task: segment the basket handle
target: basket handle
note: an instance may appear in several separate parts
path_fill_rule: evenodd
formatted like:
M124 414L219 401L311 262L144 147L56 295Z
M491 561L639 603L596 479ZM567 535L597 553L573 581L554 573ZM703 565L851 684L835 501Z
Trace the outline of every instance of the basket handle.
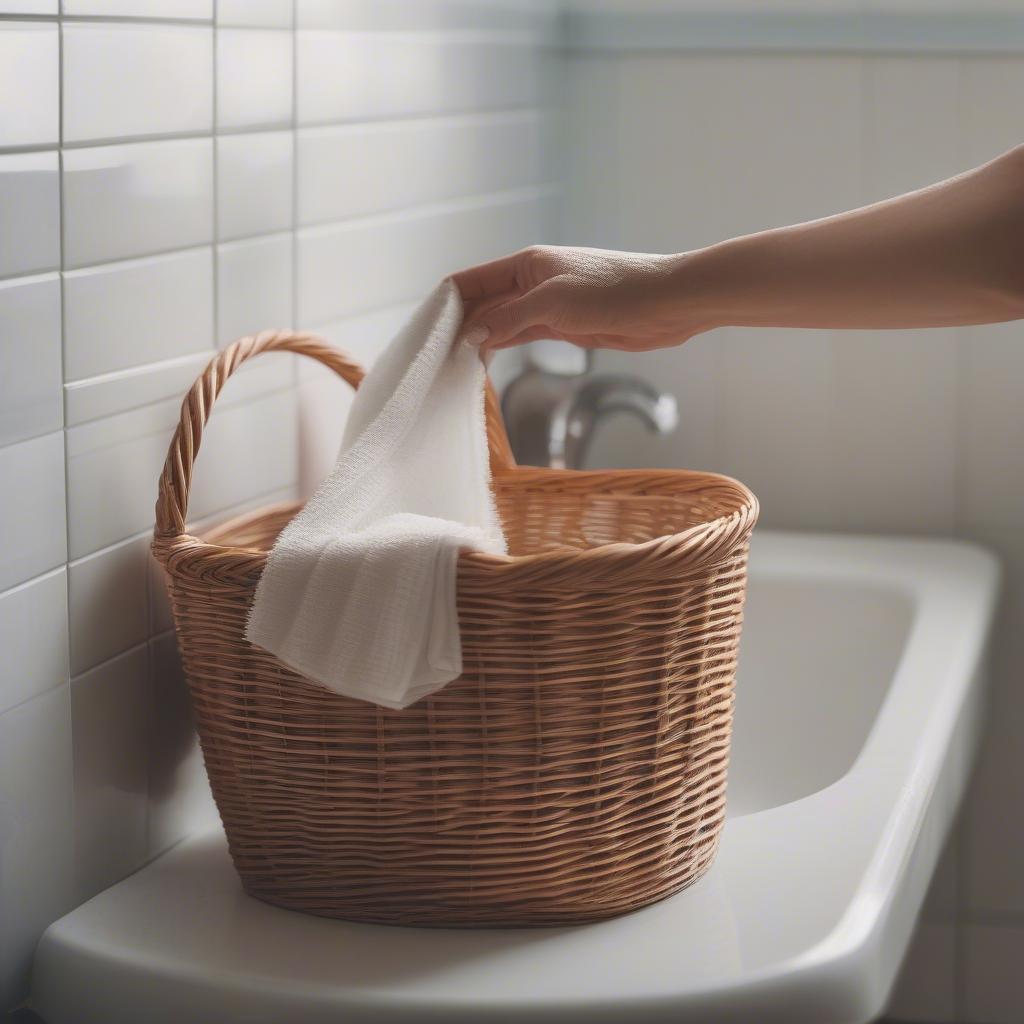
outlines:
M218 395L232 374L246 361L264 352L285 351L311 357L335 372L354 388L358 387L365 375L364 369L344 353L315 335L290 331L269 331L238 339L213 358L195 382L182 403L180 419L170 444L158 485L155 534L156 538L169 539L184 534L194 462L199 450L203 432ZM498 473L515 465L496 395L489 380L485 390L485 417L492 473Z

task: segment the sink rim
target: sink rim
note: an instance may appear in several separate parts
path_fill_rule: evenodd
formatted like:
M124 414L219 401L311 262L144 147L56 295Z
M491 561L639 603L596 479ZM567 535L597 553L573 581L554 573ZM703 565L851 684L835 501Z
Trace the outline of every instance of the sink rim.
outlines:
M847 773L825 788L797 800L727 821L717 861L704 880L675 897L621 918L576 929L534 930L559 939L563 948L549 952L551 977L535 976L534 984L548 987L541 997L519 988L465 995L464 991L433 991L390 985L386 991L283 981L237 969L228 988L262 1006L277 998L293 1020L317 1021L348 1011L353 1021L512 1019L528 1012L538 1021L588 1020L701 1021L712 1015L718 1021L853 1021L870 1019L882 1009L967 778L978 738L984 694L984 662L997 596L1000 569L992 554L959 541L776 532L760 530L752 542L751 573L761 578L881 584L905 591L916 606L905 649L862 748ZM137 873L50 926L37 951L32 1004L53 1024L86 1020L83 988L115 991L118 974L129 969L186 1000L188 983L202 990L205 964L154 962L147 952L123 938L119 949L98 950L82 940L119 897L191 857L216 855L218 839L192 837ZM710 962L704 975L645 978L646 988L631 993L625 972L616 995L614 965L605 964L584 996L564 978L561 992L554 974L564 961L592 967L589 957L656 931L673 940L686 930L687 911L703 905L733 916L738 961L732 973ZM771 878L779 891L803 896L793 920L777 914L750 858L777 858ZM386 933L411 932L429 944L469 944L455 935L483 936L478 945L499 941L506 933L385 929ZM519 954L510 934L494 948L512 965ZM256 908L255 919L284 912L238 897ZM795 828L803 831L801 849L785 844ZM643 963L634 952L634 973L642 973ZM342 924L342 931L379 927ZM308 927L313 935L336 921ZM841 818L845 830L838 837L833 824ZM486 983L486 971L471 983ZM183 1002L173 1013L189 1012Z

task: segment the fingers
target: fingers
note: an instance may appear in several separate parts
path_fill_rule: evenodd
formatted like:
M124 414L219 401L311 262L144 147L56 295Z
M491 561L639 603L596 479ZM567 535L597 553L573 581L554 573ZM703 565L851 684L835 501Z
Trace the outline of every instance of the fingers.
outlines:
M513 254L454 273L451 278L458 288L464 301L468 304L480 299L517 290L517 270L519 254Z
M463 324L470 324L485 317L490 310L518 298L521 292L517 291L507 291L473 300L464 301L464 311Z
M546 325L539 325L529 328L510 338L498 343L485 342L481 348L486 352L491 352L520 345L539 340L568 340L555 329Z
M545 282L525 294L480 310L465 322L463 336L468 343L493 348L498 347L530 330L550 323L552 319L552 298L557 289L552 286L553 282Z

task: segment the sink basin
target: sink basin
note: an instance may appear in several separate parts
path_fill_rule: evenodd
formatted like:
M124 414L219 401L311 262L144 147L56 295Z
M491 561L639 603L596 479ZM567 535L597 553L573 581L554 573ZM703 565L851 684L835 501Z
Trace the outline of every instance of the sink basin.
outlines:
M927 540L760 533L755 536L741 661L727 822L717 860L700 882L661 903L610 921L574 928L468 931L391 928L318 919L264 905L242 894L219 830L194 836L49 927L36 955L32 1004L50 1024L178 1024L182 1021L310 1024L380 1022L701 1022L850 1024L873 1019L883 1008L969 773L983 712L988 635L997 595L999 569L991 556L965 544Z

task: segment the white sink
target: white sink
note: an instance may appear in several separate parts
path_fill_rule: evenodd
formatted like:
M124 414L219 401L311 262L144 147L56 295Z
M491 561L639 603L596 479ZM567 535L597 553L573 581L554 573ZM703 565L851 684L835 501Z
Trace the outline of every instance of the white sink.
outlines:
M32 1003L49 1024L117 1024L390 1022L708 1022L845 1024L870 1020L882 1010L969 773L983 710L987 637L997 595L998 567L989 554L962 544L917 540L761 533L754 538L747 620L742 648L728 820L717 860L705 878L675 898L615 920L576 928L474 931L402 929L322 920L266 906L242 894L219 832L195 836L49 927L37 952Z

